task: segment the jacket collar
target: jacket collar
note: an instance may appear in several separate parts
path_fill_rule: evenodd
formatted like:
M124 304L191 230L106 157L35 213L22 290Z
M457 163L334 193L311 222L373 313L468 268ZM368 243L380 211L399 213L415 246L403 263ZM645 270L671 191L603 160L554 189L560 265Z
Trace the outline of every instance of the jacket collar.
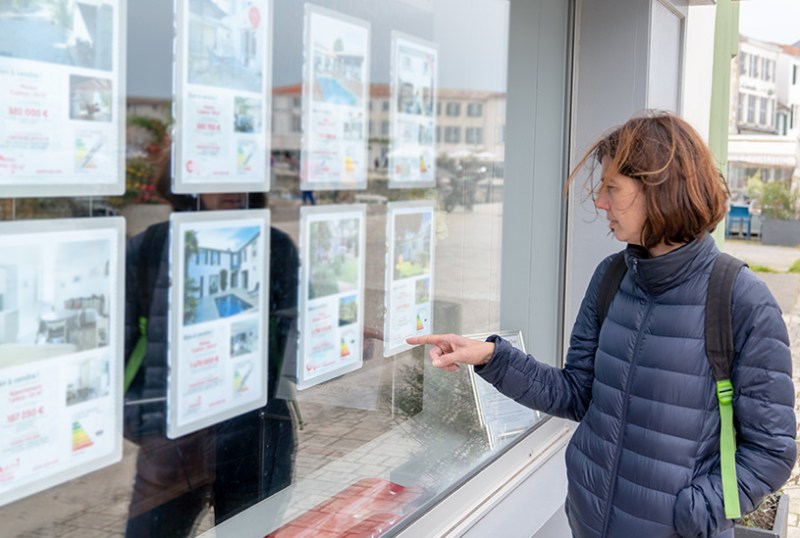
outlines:
M626 264L636 283L647 293L651 295L657 295L682 283L705 268L716 256L719 252L713 239L710 234L706 233L700 237L662 256L651 258L646 249L637 245L628 245L625 252L625 258Z

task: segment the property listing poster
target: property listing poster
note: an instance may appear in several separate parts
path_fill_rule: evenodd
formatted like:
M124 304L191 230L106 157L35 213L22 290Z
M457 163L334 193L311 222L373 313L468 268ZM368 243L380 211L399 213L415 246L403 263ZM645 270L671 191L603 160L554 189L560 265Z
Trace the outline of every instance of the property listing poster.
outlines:
M122 454L122 293L124 222L122 218L0 223L0 415L0 506L119 461Z
M398 202L388 204L387 215L386 311L384 327L384 356L388 357L413 347L404 342L406 338L431 334L432 325L435 246L434 229L434 202L418 202Z
M495 448L509 441L539 421L541 417L539 412L524 406L509 398L498 391L488 382L474 373L474 369L470 368L470 373L481 424L485 430L491 447ZM496 334L506 340L515 348L525 352L521 331L504 331L500 332L466 336L473 339L484 340L491 334Z
M168 436L173 439L265 405L267 400L268 305L266 291L269 285L269 210L243 210L175 214L171 216L172 273L171 277L170 332L168 403Z
M270 0L230 0L211 2L179 0L176 26L179 51L176 57L175 95L177 128L175 141L176 159L172 186L177 193L269 191L269 167L271 91L271 35L272 13Z
M436 130L435 101L437 82L438 50L434 44L396 32L392 32L392 72L390 117L392 133L389 157L389 187L424 187L435 186L435 134Z
M46 2L3 2L0 17L0 166L0 189L9 196L66 196L99 194L114 195L124 193L124 43L121 22L125 17L125 0L97 0L90 2L77 2L70 0L53 0Z
M365 233L366 207L362 204L301 208L301 239L300 310L299 323L300 331L297 388L304 389L362 367L363 358L363 321L365 289Z
M358 189L367 187L368 152L367 148L370 50L370 23L334 12L306 3L305 18L305 59L303 92L304 112L304 133L301 166L301 190Z

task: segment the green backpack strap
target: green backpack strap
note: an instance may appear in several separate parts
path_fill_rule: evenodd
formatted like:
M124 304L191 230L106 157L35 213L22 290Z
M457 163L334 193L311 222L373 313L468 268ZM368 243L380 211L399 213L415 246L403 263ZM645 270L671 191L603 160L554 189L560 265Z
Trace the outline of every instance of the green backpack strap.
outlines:
M151 303L162 256L162 252L168 238L169 226L169 220L148 227L140 244L138 259L136 290L129 290L135 294L136 308L138 316L139 337L133 349L127 357L124 374L124 390L123 395L127 393L142 365L146 354L147 344L147 316L150 311Z
M720 417L720 463L725 514L726 518L733 519L741 517L735 459L736 444L733 417L733 403L734 389L731 379L732 366L735 354L732 326L731 306L734 281L740 270L746 264L740 260L723 253L716 259L708 285L705 315L705 341L706 352L715 381Z
M147 318L143 317L138 317L140 336L125 366L124 379L124 390L123 394L127 393L143 362L145 356L147 345Z

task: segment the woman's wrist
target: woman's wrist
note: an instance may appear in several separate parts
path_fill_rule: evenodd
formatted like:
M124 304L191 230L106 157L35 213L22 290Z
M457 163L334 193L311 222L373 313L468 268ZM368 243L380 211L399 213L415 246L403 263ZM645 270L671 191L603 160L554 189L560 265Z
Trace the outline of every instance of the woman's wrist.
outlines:
M482 367L487 365L490 361L493 356L495 348L495 342L483 342L484 349L482 350L484 353L480 363L478 363L478 366Z

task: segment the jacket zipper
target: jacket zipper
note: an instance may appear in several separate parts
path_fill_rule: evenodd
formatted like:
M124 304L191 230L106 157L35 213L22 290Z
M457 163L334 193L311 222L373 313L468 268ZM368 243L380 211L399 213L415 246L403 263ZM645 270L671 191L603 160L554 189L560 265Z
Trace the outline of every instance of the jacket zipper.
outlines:
M622 445L627 417L628 406L632 381L644 329L647 325L647 321L652 310L653 304L653 299L649 297L647 308L637 335L637 340L632 355L624 394L623 407L620 422L620 430L614 456L614 461L610 478L608 496L604 517L601 536L606 537L607 535L611 509L613 505L613 497L616 485L619 462L621 455ZM634 273L636 268L634 264Z

